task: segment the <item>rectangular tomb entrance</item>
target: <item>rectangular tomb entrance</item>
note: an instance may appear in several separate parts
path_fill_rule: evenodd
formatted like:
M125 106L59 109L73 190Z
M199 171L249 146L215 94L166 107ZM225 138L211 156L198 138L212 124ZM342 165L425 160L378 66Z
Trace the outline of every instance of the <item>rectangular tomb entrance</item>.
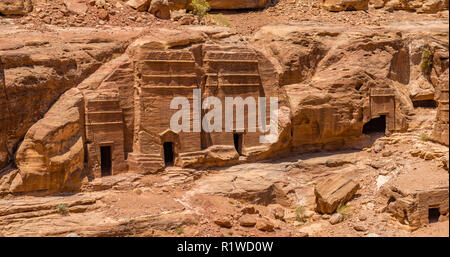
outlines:
M101 159L101 176L110 176L112 173L112 161L111 150L111 146L102 146L100 147Z
M243 136L243 134L241 133L235 133L233 134L234 146L239 155L242 155Z
M166 142L163 144L164 152L164 158L165 166L173 166L174 162L174 156L173 143L171 142Z
M370 94L370 118L368 123L366 127L375 126L371 127L376 130L377 133L385 130L391 132L396 131L395 114L395 108L396 104L394 91L391 89L371 89ZM384 121L384 125L380 124Z

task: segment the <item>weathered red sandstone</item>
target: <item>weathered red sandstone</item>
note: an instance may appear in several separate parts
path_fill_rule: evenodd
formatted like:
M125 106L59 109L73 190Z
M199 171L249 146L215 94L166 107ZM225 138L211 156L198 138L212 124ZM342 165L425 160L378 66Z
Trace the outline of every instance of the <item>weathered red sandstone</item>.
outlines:
M7 111L2 119L1 159L3 166L13 160L19 169L11 173L2 188L6 192L47 191L51 192L77 190L83 177L97 177L125 172L155 173L167 166L167 151L171 151L174 164L181 167L211 167L277 156L293 151L305 152L364 147L371 138L364 133L364 126L372 120L384 118L385 133L406 131L415 101L433 101L436 87L443 92L441 102L445 103L445 75L448 69L448 41L446 29L438 27L428 33L411 30L401 32L388 28L378 30L362 29L349 31L342 27L265 26L248 44L228 30L204 27L192 28L188 31L166 30L154 30L134 41L122 55L101 66L116 53L123 52L127 43L137 32L117 32L111 36L97 32L97 37L81 35L76 38L66 39L62 31L58 40L67 40L68 44L55 46L51 37L39 40L3 44L2 66L3 76L3 103ZM169 108L170 100L178 95L192 99L193 89L202 89L202 99L212 95L221 98L228 96L279 97L279 139L273 144L259 143L260 133L244 133L237 149L231 132L196 133L172 132L169 125L171 115L177 111ZM433 65L430 73L424 73L421 64L425 52L431 52ZM448 132L448 120L438 115L438 127ZM35 46L52 51L54 57L47 56L43 51L33 54ZM48 112L52 102L66 90L78 86L61 97ZM269 190L276 194L276 186L269 185ZM30 90L28 86L31 82L37 90ZM79 53L74 60L71 50ZM24 64L34 64L32 69Z
M0 164L2 168L13 159L14 153L30 127L44 116L54 102L67 90L77 85L94 72L106 61L110 59L116 54L123 52L131 39L139 34L142 29L137 29L132 31L115 29L108 31L100 31L93 29L70 29L53 32L44 32L21 30L11 27L3 27L0 39L0 107L5 111L0 112Z

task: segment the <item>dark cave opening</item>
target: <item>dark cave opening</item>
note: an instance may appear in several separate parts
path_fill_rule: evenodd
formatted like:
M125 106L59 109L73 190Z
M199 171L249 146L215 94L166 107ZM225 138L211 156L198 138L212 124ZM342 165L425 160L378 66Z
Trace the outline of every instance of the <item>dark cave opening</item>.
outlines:
M378 132L385 133L386 131L386 117L385 115L381 115L380 117L372 119L363 126L363 133L366 134L376 133Z

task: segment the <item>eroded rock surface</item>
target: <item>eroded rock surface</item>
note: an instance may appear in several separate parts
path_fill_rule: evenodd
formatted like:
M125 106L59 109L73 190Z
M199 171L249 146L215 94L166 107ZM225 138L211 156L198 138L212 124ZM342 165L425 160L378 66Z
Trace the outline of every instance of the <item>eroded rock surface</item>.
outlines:
M282 25L265 27L247 42L230 30L216 27L192 27L188 31L160 29L151 31L133 42L124 54L107 63L113 54L123 52L128 42L137 32L122 32L108 36L101 34L89 39L83 34L68 42L81 42L76 45L91 44L102 49L81 51L86 58L81 65L69 58L66 66L55 66L45 54L19 55L30 47L51 44L51 39L45 44L38 40L27 44L11 41L3 46L4 102L11 116L5 116L3 125L3 165L8 164L22 135L26 137L17 153L18 176L10 172L7 180L11 192L50 190L61 191L71 184L79 188L79 181L86 176L92 178L129 171L145 174L161 171L168 165L166 144L171 144L173 164L180 167L212 167L254 161L295 151L306 152L349 148L360 149L371 143L371 129L377 129L379 133L405 132L413 115L416 102L433 100L436 87L444 92L441 101L445 103L445 73L448 69L448 32L444 26L437 25L424 34L420 25L411 24L407 26L397 25L375 31L365 28L349 30L339 26L312 26ZM201 100L211 95L220 99L226 96L277 96L279 105L278 134L273 143L261 143L258 138L265 133L249 133L239 136L232 133L174 132L169 125L171 116L176 110L168 111L171 97L180 96L192 98L193 89L201 89ZM41 90L44 101L32 100L41 105L38 114L27 112L13 101L14 105L8 105L14 97L24 102L32 93L24 87L36 80L29 76L34 73L41 77L43 88L57 88L47 95ZM77 88L81 95L77 114L72 112L74 105L64 98L54 106L59 112L51 111L26 134L28 126L16 127L14 121L30 125L60 93L86 78ZM48 70L47 74L19 66L18 57L34 60L33 69ZM264 188L256 190L277 194L277 180L267 185L261 181ZM102 151L109 148L111 163L109 167L102 165ZM57 117L68 112L67 119L56 125L51 116ZM22 88L27 95L15 96L10 87ZM72 91L70 95L78 107L79 94ZM382 118L382 125L372 128L368 125ZM241 192L226 190L226 195L238 196ZM59 174L65 179L54 179L48 174ZM54 87L57 81L63 81L63 87ZM25 179L33 174L43 179ZM66 71L57 71L62 67L73 67ZM250 194L242 198L262 198ZM119 33L124 33L124 39L118 40ZM57 141L67 142L56 147ZM243 188L243 195L251 190ZM77 123L77 127L65 128Z
M33 10L33 5L32 0L0 0L0 14L9 15L24 15Z
M394 180L384 185L382 191L388 200L387 203L387 211L392 214L403 223L414 227L418 227L435 222L448 219L449 208L448 204L449 188L448 173L429 170L416 170L412 172L402 174Z
M320 213L326 214L330 214L334 212L338 207L343 205L355 195L360 186L357 182L352 179L353 174L346 173L348 174L338 174L326 179L318 184L315 189L316 203L316 210Z
M388 11L401 10L414 11L420 13L435 13L444 10L448 10L448 0L371 0L370 3L376 8L381 8L385 7Z
M324 0L322 4L322 7L327 10L330 11L336 12L337 11L348 11L363 10L367 10L369 5L369 0Z
M19 172L14 178L11 184L10 191L15 192L38 191L42 190L57 191L71 191L79 189L84 173L84 158L85 154L84 149L85 136L84 125L84 97L77 88L67 91L47 113L44 118L35 123L28 131L16 154L16 162Z
M64 29L53 32L43 32L23 30L12 26L6 26L1 28L0 45L0 104L2 111L0 115L0 167L2 168L11 161L19 143L32 125L44 116L54 102L67 90L78 85L81 81L97 70L106 61L111 59L113 55L125 51L128 41L140 33L141 29L131 30L112 29L108 31L101 31L93 29Z

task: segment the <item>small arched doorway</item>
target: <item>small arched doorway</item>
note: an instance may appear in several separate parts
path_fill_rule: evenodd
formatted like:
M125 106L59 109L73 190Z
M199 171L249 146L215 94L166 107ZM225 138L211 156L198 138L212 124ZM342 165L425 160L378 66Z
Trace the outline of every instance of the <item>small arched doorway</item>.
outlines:
M165 166L173 166L175 163L178 152L180 147L179 136L178 134L169 129L167 129L167 130L160 134L161 143L162 145L161 154L164 161Z

